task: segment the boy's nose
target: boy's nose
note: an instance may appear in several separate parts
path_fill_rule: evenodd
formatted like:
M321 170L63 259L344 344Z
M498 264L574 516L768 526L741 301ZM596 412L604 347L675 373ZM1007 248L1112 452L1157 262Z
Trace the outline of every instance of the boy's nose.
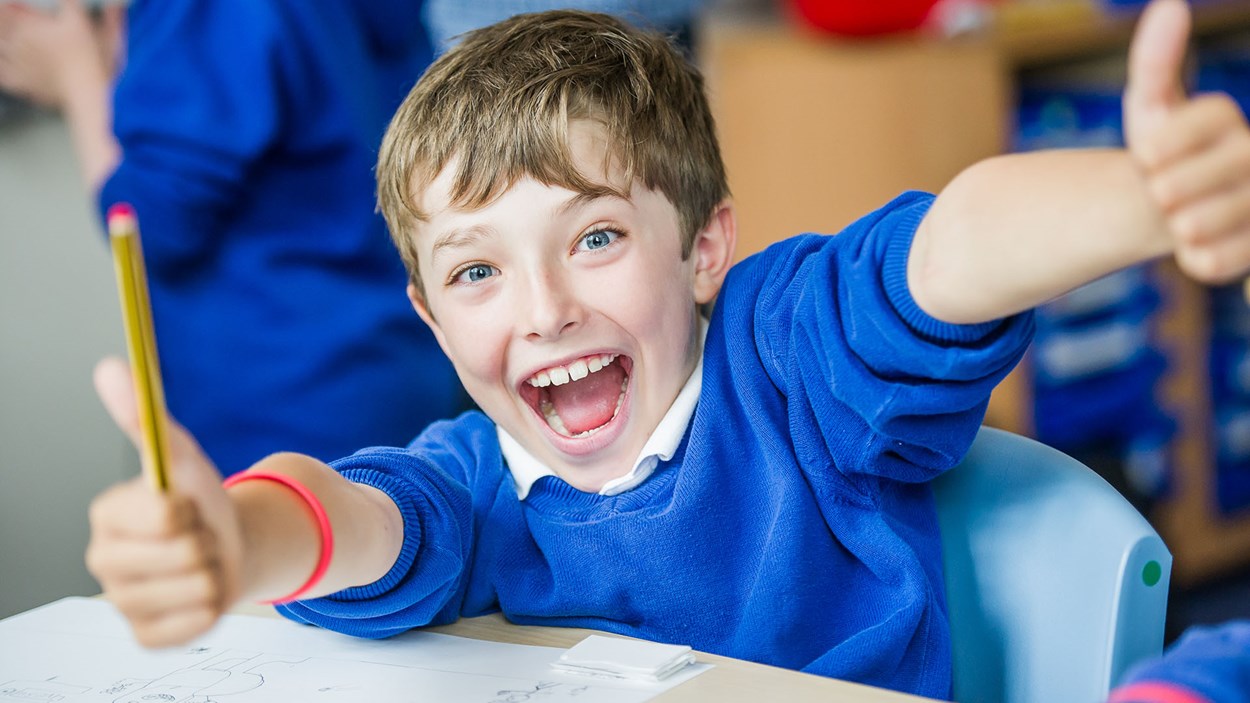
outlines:
M532 278L528 296L521 296L517 319L526 326L526 337L534 341L555 338L571 330L580 324L583 318L583 309L567 280L557 274L547 272Z

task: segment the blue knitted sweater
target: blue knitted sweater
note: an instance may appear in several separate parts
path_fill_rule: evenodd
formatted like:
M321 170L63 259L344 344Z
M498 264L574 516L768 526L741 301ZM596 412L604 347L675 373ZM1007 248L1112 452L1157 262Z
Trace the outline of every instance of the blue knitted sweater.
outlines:
M399 0L135 0L128 12L129 55L114 94L114 130L124 157L99 194L102 211L119 200L133 203L140 220L159 350L169 407L227 475L279 450L300 451L329 461L371 444L403 444L432 420L453 416L466 406L453 369L404 296L407 278L374 205L373 163L388 119L431 58L420 24L420 3Z
M1113 703L1174 703L1181 701L1216 703L1250 703L1250 619L1228 621L1219 625L1190 627L1161 657L1138 664L1128 672L1120 686L1112 692L1109 700Z
M932 200L927 194L908 193L834 237L806 235L777 244L732 269L712 315L704 349L702 394L680 449L636 489L611 497L580 492L556 477L542 477L519 502L489 418L475 412L431 427L406 448L370 448L336 463L347 478L380 487L397 501L405 519L405 541L401 557L388 575L376 583L282 608L290 617L355 635L381 638L413 627L500 610L514 623L593 628L935 697L950 694L950 654L938 530L928 481L959 461L978 430L991 388L1015 365L1031 335L1031 316L964 328L948 325L924 315L907 293L904 269L913 233Z

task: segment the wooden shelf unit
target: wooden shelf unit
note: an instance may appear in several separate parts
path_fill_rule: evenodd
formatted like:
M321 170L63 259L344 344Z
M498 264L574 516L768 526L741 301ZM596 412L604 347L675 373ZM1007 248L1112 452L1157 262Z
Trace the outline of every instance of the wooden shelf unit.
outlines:
M1012 23L991 36L1005 59L1017 69L1058 62L1065 62L1085 56L1126 52L1138 14L1137 10L1102 11L1088 3L1077 3L1091 8L1089 12L1056 13L1050 21L1043 23ZM1194 3L1193 34L1200 38L1250 27L1250 3L1243 0L1198 0Z

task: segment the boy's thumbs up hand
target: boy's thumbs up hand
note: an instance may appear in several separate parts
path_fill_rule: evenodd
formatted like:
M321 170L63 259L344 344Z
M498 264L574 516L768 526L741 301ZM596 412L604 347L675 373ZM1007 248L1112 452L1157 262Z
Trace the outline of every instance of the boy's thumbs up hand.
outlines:
M1222 284L1250 270L1250 130L1238 105L1224 93L1187 98L1183 85L1182 71L1191 22L1186 0L1153 0L1142 14L1130 49L1127 84L1123 100L1126 145L1143 173L1149 191L1168 227L1179 266L1199 281Z
M177 645L207 631L238 597L241 554L241 533L234 508L221 486L218 473L188 432L172 420L168 421L169 460L173 493L157 494L141 477L115 486L94 499L90 510L91 538L86 555L87 567L99 582L106 596L127 617L139 642L150 647ZM138 448L141 441L139 417L129 370L124 361L112 357L101 362L95 370L96 389L110 415Z
M1171 113L1184 104L1186 97L1182 78L1182 74L1191 21L1187 4L1184 0L1157 0L1148 5L1139 22L1129 52L1128 79L1123 98L1126 141L1139 158L1145 159L1149 154L1136 152L1138 147L1148 147L1149 137L1164 129Z

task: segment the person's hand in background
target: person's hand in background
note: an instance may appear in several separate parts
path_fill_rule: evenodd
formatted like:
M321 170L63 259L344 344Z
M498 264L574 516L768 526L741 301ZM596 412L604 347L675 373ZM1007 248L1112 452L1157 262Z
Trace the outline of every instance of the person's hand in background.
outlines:
M84 182L91 192L95 193L120 160L120 149L112 133L111 88L123 40L124 6L115 3L104 7L96 20L82 4L82 0L61 0L57 11L49 12L17 2L0 0L0 89L63 113L74 141Z
M59 8L51 13L13 1L0 4L0 88L45 107L62 109L75 92L96 90L99 85L107 85L115 72L124 14L122 6L113 4L102 9L99 19L94 18L79 0L61 0Z

